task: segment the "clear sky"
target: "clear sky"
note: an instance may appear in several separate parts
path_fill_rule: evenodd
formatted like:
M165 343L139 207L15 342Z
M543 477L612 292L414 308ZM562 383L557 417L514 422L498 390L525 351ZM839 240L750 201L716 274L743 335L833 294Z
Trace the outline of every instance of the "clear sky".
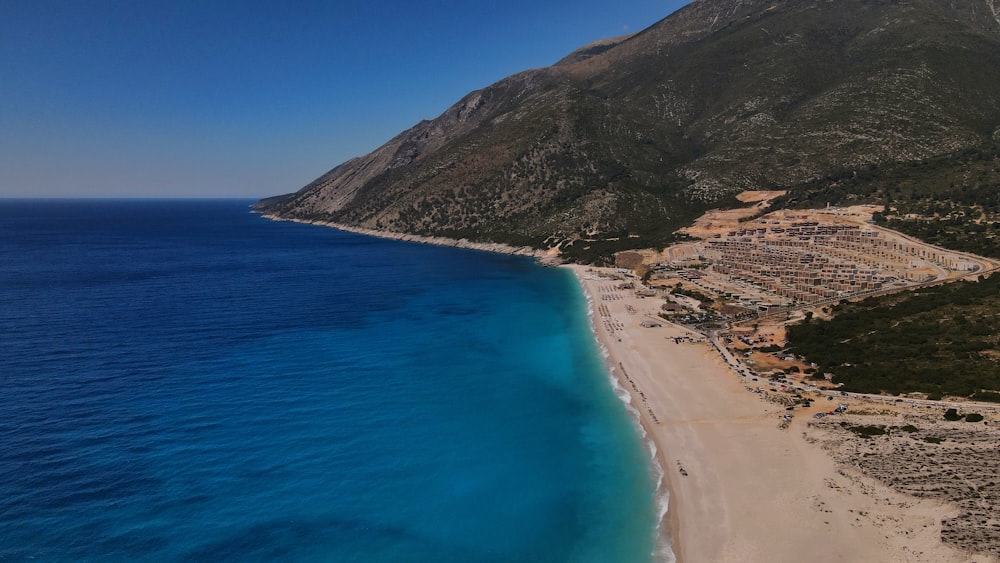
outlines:
M346 159L365 154L418 121L435 117L465 94L521 70L549 65L578 47L595 40L641 30L686 4L687 0L422 0L337 0L326 2L195 0L0 0L0 197L260 197L294 191Z

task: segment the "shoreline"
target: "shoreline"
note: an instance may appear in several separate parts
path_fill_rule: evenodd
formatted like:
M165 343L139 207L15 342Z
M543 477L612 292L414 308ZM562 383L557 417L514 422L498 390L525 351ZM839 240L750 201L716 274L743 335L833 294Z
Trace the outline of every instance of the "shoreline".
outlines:
M643 442L650 451L651 468L657 479L654 502L659 515L655 527L654 560L680 563L679 511L674 507L674 486L668 473L665 447L655 438L655 427L648 408L645 413L639 400L643 395L635 396L640 392L614 351L610 333L604 328L599 320L599 306L602 302L599 292L587 284L586 272L590 267L571 264L562 266L570 270L576 279L588 305L587 315L591 330L599 347L608 377L612 382L615 392L620 389L627 394L628 400L619 397L640 428ZM661 502L666 502L666 511L662 513Z
M501 243L483 243L460 239L417 235L388 231L382 231L326 221L288 218L266 213L259 213L262 217L273 221L298 223L332 228L342 231L385 239L482 251L501 254L530 257L545 265L551 266L563 264L556 254L535 249L529 246L517 247Z
M647 446L654 475L661 475L654 502L659 511L666 490L666 515L660 514L652 558L683 563L711 562L797 562L807 558L821 562L866 561L906 561L911 563L992 561L942 543L942 519L957 510L955 504L906 496L862 474L855 466L838 464L806 420L795 419L790 426L778 428L784 409L747 392L748 382L735 372L702 335L659 319L658 301L619 287L624 282L610 279L614 269L560 263L559 256L530 248L371 230L328 222L282 218L262 213L266 219L317 225L380 238L530 257L544 265L562 265L573 272L588 304L588 321L598 343L613 390L638 422ZM661 323L656 327L643 327L642 319ZM628 394L628 402L617 391L619 386Z
M947 504L908 497L838 464L809 433L806 420L796 419L786 430L778 427L785 408L760 400L756 393L748 393L742 380L703 336L657 318L659 300L638 297L630 290L619 288L623 281L609 279L614 269L569 265L589 301L591 328L605 352L608 374L627 392L646 437L656 449L656 460L663 472L662 483L668 495L667 517L658 524L657 549L667 540L677 562L796 562L806 558L822 562L855 561L967 562L970 555L941 543L941 517L954 509ZM642 327L641 320L662 322L659 327Z
M677 562L678 536L677 510L671 510L672 488L666 469L667 465L664 449L654 437L654 429L648 413L644 413L641 404L637 403L635 394L638 390L625 371L621 363L616 361L611 349L610 335L600 328L598 318L598 307L601 301L599 296L587 287L583 273L589 267L569 264L561 266L572 272L587 303L587 315L590 328L600 353L607 377L611 381L615 394L623 402L642 433L641 439L649 452L652 472L657 479L654 500L658 519L655 527L654 560L664 560L670 562ZM627 394L627 399L618 394L619 390Z
M676 563L675 547L676 543L676 512L670 510L670 485L665 468L666 464L663 448L659 446L653 436L648 416L644 416L641 407L636 404L633 396L634 386L623 369L614 365L609 346L599 329L596 319L597 311L595 304L595 296L585 287L583 278L574 264L562 266L571 270L586 301L588 322L603 363L606 376L611 383L616 397L621 401L641 432L640 437L650 456L650 467L655 478L654 502L657 513L653 556L656 561L661 560ZM625 393L625 398L618 392Z

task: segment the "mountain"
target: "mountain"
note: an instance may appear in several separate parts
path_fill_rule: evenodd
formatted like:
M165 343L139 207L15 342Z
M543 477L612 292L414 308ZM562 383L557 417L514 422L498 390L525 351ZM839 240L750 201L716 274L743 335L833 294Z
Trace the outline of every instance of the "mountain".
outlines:
M372 229L540 246L560 245L569 252L585 244L608 248L660 243L704 209L727 204L742 190L791 188L865 166L912 162L1000 140L1000 0L697 0L641 32L584 46L550 67L525 71L469 94L434 120L420 122L368 155L344 162L297 192L260 201L260 211L288 218L325 220Z

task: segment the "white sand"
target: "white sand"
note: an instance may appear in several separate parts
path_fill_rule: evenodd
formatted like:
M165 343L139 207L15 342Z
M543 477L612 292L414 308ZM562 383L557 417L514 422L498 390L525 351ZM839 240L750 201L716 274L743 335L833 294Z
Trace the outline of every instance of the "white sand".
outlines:
M778 427L785 409L762 401L757 394L747 392L739 376L729 369L709 343L673 343L674 336L698 336L680 327L666 323L661 328L641 328L641 320L654 320L661 300L637 298L631 291L615 289L621 282L592 280L587 267L571 266L593 303L593 324L600 339L609 351L609 363L641 414L641 422L656 445L669 489L668 533L678 560L684 563L719 562L877 562L900 561L917 562L988 561L982 557L971 557L940 543L940 518L954 509L944 505L902 496L849 470L839 471L831 457L804 435L806 420L796 419L786 431Z

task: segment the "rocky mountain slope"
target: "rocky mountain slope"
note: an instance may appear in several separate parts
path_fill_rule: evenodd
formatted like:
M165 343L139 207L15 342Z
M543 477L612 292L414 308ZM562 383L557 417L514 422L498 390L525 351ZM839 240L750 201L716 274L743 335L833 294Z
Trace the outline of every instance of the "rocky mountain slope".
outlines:
M287 218L316 219L382 230L574 249L586 244L609 249L658 243L703 210L726 203L741 190L792 187L869 165L914 161L1000 140L1000 0L697 0L640 33L587 45L550 67L519 73L468 95L435 119L421 122L368 155L345 162L297 192L260 201L260 210Z

